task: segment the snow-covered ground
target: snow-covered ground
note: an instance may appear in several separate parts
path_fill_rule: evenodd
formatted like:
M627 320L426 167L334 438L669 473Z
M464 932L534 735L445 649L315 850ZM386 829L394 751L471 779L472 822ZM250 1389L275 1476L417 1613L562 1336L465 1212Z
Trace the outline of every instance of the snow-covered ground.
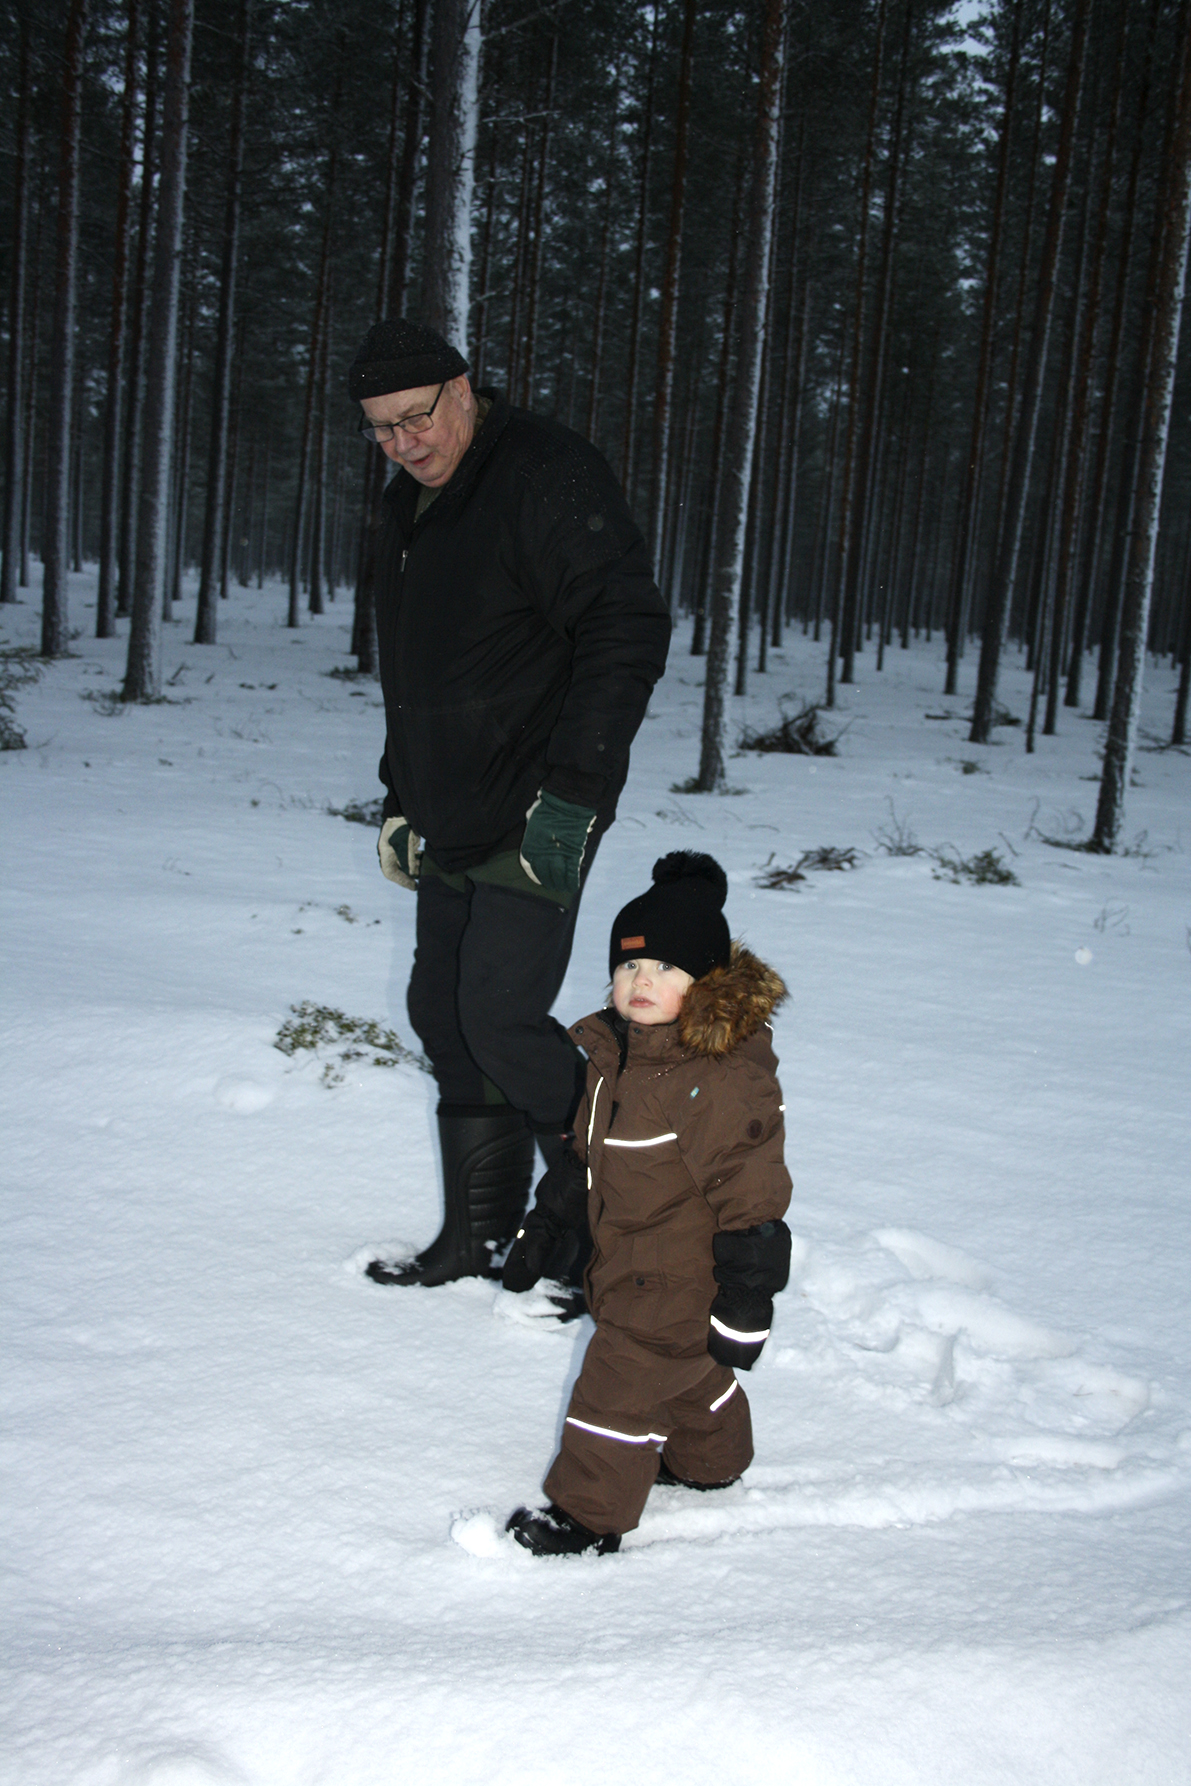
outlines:
M667 848L709 848L730 868L729 920L790 982L776 1034L787 1098L796 1272L751 1381L758 1460L743 1484L709 1503L659 1490L618 1557L537 1561L497 1536L505 1514L538 1493L587 1332L535 1326L522 1303L474 1280L430 1292L378 1289L359 1270L369 1242L426 1242L437 1223L431 1081L415 1067L348 1062L327 1086L322 1059L272 1046L292 1006L309 1001L410 1034L404 1008L414 902L379 876L371 831L327 811L374 795L382 723L376 686L328 674L349 661L346 605L290 634L280 589L232 595L215 649L167 627L168 704L125 710L104 698L121 680L125 641L94 642L91 576L75 579L76 654L18 697L30 748L0 757L4 846L3 1302L7 1321L3 1786L633 1786L653 1780L702 1786L1167 1786L1191 1780L1191 1144L1191 762L1180 752L1141 752L1125 825L1139 850L1110 860L1049 847L1039 835L1089 828L1101 728L1071 713L1030 758L1015 728L984 749L965 742L974 658L960 700L944 701L939 646L860 657L858 684L840 691L838 758L739 757L731 799L673 794L696 764L701 668L680 637L636 749L619 823L599 851L558 1013L571 1020L601 998L608 919ZM782 694L819 695L823 651L794 636L737 717L769 721ZM1020 885L953 884L928 856L884 853L896 831L965 857L995 849ZM858 866L766 892L753 877L824 844L863 852ZM1151 667L1144 726L1167 735L1173 677ZM34 600L0 613L4 645L36 641ZM1027 680L1014 658L1001 694L1024 715Z

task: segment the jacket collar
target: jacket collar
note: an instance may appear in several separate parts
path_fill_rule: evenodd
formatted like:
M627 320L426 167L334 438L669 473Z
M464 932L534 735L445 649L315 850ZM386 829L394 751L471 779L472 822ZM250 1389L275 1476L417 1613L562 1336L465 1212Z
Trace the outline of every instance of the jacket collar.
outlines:
M605 1077L613 1076L628 1060L635 1063L645 1061L670 1062L684 1059L690 1053L679 1040L678 1024L644 1025L628 1022L610 1006L585 1018L571 1028L570 1035L585 1051L596 1067Z
M426 512L426 516L441 515L462 503L470 493L480 472L505 429L511 416L511 406L505 395L483 388L478 394L491 399L491 407L483 423L476 431L453 476ZM408 534L414 529L417 498L422 487L403 466L393 479L389 489L389 500L395 505L404 531Z

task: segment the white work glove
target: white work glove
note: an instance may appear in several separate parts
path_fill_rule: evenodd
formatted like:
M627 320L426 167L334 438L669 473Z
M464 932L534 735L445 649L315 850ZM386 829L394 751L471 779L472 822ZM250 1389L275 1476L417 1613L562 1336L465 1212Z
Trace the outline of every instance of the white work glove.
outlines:
M377 851L381 869L387 879L409 890L416 890L422 852L422 841L402 815L384 820L378 841Z

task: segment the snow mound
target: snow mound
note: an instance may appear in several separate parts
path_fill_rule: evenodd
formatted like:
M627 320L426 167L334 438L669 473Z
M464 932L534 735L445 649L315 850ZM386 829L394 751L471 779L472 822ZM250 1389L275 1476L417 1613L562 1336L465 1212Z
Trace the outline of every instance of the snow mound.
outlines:
M217 1103L224 1108L237 1114L246 1115L254 1114L268 1106L273 1101L274 1093L272 1089L248 1077L226 1076L219 1079L214 1088L214 1096Z
M189 1752L173 1750L165 1754L155 1754L132 1762L121 1775L121 1782L131 1786L239 1786L249 1778L238 1766L225 1757L218 1757L204 1746Z
M792 1375L798 1387L777 1418L797 1418L814 1437L816 1464L768 1475L756 1467L747 1474L748 1505L681 1513L681 1530L688 1535L821 1523L872 1526L925 1523L979 1511L1093 1511L1144 1504L1183 1479L1186 1459L1140 1423L1155 1400L1149 1381L1083 1355L1078 1339L1020 1312L975 1286L990 1275L965 1255L922 1233L880 1228L852 1246L820 1240L804 1243L802 1269L777 1307L773 1353L762 1361L757 1388ZM839 1464L832 1462L831 1426L837 1427ZM765 1419L758 1422L764 1456Z
M505 1535L503 1522L489 1510L476 1510L461 1513L453 1519L450 1529L450 1538L470 1555L487 1560L507 1554L511 1546Z
M881 1246L893 1253L915 1279L943 1279L972 1290L983 1291L990 1287L990 1274L959 1250L914 1231L890 1228L876 1231L873 1237Z

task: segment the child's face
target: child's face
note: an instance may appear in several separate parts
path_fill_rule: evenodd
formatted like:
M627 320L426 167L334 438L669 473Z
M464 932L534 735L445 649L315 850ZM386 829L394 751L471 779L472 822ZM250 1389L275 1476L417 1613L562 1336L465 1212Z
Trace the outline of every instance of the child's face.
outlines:
M686 990L693 984L693 977L680 968L658 960L642 958L620 964L613 974L613 1001L618 1014L641 1025L667 1024L677 1019Z

